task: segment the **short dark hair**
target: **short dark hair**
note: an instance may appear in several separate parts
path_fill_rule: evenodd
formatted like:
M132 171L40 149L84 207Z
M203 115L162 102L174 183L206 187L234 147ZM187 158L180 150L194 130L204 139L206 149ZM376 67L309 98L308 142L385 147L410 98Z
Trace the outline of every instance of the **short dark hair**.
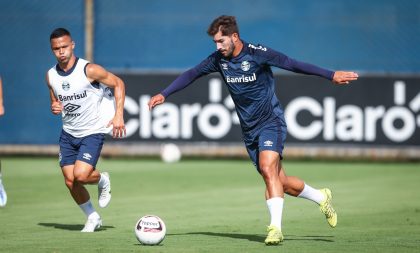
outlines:
M221 31L222 35L225 36L229 36L233 34L233 33L237 33L239 36L239 29L236 20L237 19L233 16L222 15L217 18L212 22L207 31L208 36L213 36L220 31Z
M57 28L54 30L53 31L50 36L50 40L61 37L66 36L70 36L71 38L71 35L69 31L67 29L63 28Z

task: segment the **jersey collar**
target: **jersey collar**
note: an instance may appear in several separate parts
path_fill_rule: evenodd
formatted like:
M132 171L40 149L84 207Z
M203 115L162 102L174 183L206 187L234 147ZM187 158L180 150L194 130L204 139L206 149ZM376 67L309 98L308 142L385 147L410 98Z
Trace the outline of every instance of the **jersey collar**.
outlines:
M62 69L61 68L57 62L56 67L56 69L57 73L61 76L67 76L71 74L74 70L76 66L79 59L77 56L76 59L73 65L67 72Z

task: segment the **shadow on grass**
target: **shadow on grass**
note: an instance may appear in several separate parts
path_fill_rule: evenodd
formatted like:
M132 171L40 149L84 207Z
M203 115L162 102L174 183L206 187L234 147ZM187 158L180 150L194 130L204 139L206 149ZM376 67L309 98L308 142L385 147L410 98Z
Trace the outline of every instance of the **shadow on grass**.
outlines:
M285 240L290 240L290 241L294 240L309 241L313 241L330 242L334 242L334 236L313 235L304 235L300 236L296 235L285 235Z
M189 232L191 233L179 234L167 234L167 236L191 235L203 235L219 237L226 237L236 239L241 239L256 242L264 243L265 237L267 236L263 235L249 234L227 233L204 232ZM294 240L299 241L297 240L304 241L315 241L330 242L334 242L333 238L335 237L333 236L322 236L316 235L318 236L312 235L301 236L293 235L286 235L285 237L285 241L292 241Z
M83 229L84 225L82 224L68 224L50 223L39 223L36 225L47 227L52 227L56 229L59 229L73 231L79 231ZM96 231L98 232L103 231L108 229L111 228L116 228L113 226L101 226L101 228Z

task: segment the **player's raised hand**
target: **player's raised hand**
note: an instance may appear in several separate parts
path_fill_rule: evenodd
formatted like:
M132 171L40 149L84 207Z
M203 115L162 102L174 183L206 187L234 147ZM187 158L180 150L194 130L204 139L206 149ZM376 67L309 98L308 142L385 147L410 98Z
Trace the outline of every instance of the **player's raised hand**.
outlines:
M51 112L56 115L61 113L63 109L63 106L61 102L59 101L55 101L51 103Z
M358 74L354 72L338 71L337 70L334 74L333 79L332 81L336 84L348 84L351 82L349 81L354 81L358 79Z
M157 105L161 104L165 101L165 97L161 94L158 94L154 96L149 100L148 104L149 108L149 110L150 110Z

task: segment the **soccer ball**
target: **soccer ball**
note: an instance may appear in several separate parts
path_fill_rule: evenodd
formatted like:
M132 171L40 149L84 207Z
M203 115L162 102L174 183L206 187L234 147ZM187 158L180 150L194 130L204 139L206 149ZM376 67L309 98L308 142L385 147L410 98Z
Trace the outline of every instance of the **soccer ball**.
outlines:
M166 233L166 227L163 221L158 216L152 215L147 215L140 218L137 222L135 226L135 235L137 239L141 244L146 245L157 245L162 242L165 237Z
M164 144L161 146L160 155L162 160L167 163L171 163L178 162L181 158L181 152L177 145L170 143L168 144Z

